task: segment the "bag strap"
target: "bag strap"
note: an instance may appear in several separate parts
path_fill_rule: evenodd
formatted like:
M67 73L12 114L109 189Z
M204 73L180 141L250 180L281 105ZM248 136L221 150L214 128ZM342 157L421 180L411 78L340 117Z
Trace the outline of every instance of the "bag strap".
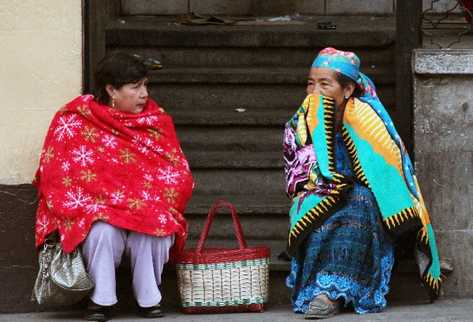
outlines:
M196 253L201 253L204 247L205 242L208 236L209 231L215 217L219 209L226 208L230 210L233 222L234 231L238 242L239 248L243 249L247 248L247 245L243 235L241 224L234 205L227 201L223 200L217 200L212 206L209 211L207 219L205 224L204 229L201 234L196 249Z

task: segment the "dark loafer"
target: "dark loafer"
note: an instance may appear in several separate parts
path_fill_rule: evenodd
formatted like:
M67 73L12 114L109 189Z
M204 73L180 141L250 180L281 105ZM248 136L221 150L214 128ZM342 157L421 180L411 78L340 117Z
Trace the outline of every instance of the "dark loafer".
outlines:
M309 308L307 312L304 317L306 319L321 319L328 318L332 317L340 312L340 302L330 302L320 297L315 297L309 304Z
M163 317L163 313L159 304L158 305L150 307L145 308L141 307L138 308L138 311L141 316L145 318L158 318Z
M111 306L103 306L96 304L91 301L90 301L87 307L84 319L88 321L97 321L101 322L108 321L110 317L110 312Z

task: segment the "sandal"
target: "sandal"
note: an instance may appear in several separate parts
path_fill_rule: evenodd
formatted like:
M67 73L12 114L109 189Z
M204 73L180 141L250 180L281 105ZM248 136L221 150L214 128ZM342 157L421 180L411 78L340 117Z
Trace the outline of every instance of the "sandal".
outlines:
M336 302L330 300L325 296L321 296L319 295L312 300L309 304L309 308L307 312L304 317L306 319L322 319L332 317L340 312L340 304L337 300Z

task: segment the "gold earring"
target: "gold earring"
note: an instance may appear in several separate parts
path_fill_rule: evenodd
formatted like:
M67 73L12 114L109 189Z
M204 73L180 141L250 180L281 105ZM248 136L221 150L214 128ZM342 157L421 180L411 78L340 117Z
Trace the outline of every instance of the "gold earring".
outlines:
M112 98L112 102L111 106L112 104L112 108L115 108L115 100L116 99Z

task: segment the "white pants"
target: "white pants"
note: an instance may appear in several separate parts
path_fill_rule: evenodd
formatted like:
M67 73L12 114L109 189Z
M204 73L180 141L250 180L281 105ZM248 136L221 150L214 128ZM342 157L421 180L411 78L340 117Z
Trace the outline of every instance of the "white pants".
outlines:
M127 231L99 221L93 225L82 247L83 256L89 273L96 286L90 298L96 304L107 306L117 303L116 286L116 269L120 263L124 252L128 253L131 261L132 281L134 294L139 306L144 308L154 306L160 303L162 297L158 287L161 283L161 277L164 264L169 260L169 250L173 243L175 236L161 238L139 233Z

